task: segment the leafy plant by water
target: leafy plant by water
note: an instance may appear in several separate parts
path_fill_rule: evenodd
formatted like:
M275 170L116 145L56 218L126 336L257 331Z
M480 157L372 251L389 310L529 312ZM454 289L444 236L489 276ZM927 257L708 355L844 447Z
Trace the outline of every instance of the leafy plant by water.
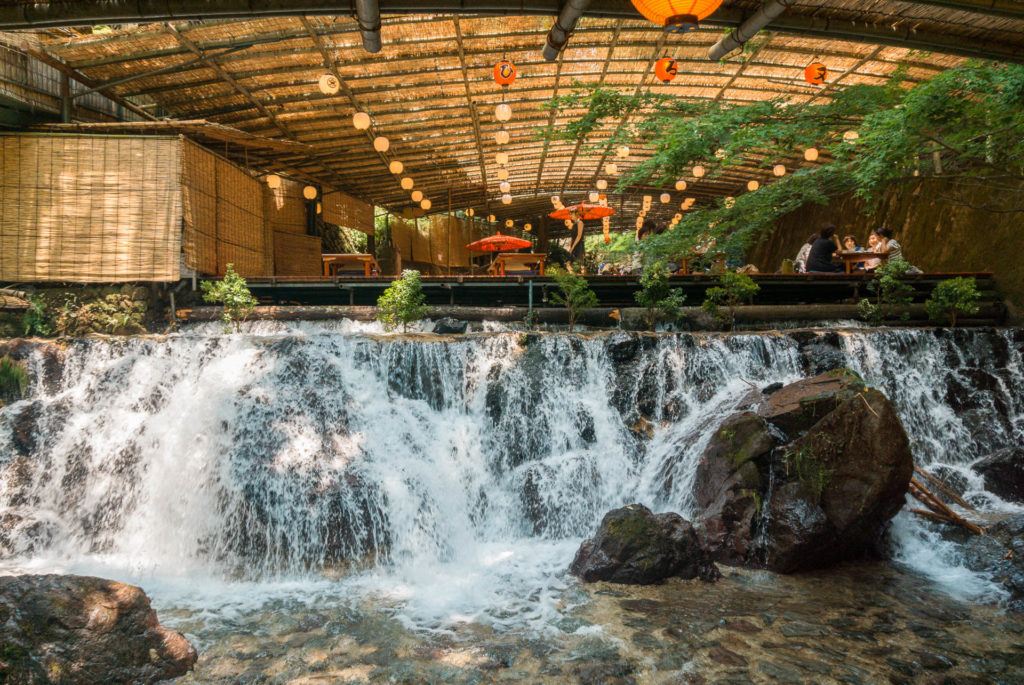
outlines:
M24 365L9 356L0 357L0 405L18 400L23 397L28 386L28 375Z
M914 289L904 279L912 265L899 257L888 260L876 269L874 278L866 288L874 295L874 299L864 298L859 304L859 312L862 318L873 326L881 325L884 320L892 316L896 309L910 304L913 300ZM909 312L904 311L900 317L903 321L909 319Z
M221 319L228 331L233 323L237 329L238 323L245 320L252 312L258 302L249 289L244 278L235 272L233 265L229 263L226 268L225 277L219 281L204 281L201 285L204 301L212 303L219 303L223 305Z
M956 326L958 315L963 314L971 315L979 311L978 303L980 296L975 278L958 277L940 283L935 287L925 305L929 318L935 321L948 321L951 328Z
M669 286L669 270L665 259L656 259L646 266L639 280L641 288L634 296L637 303L645 309L645 320L649 329L654 330L658 317L671 321L676 319L685 300L685 296L679 288L674 289Z
M569 332L573 331L579 315L584 309L593 308L598 304L598 299L585 278L579 275L560 269L549 270L549 274L554 279L558 289L552 292L549 297L554 304L565 307L568 311L569 323Z
M31 336L47 337L53 335L54 331L53 325L47 311L47 306L45 301L37 295L34 295L29 297L29 306L23 316L22 323L24 335Z
M708 289L705 294L705 299L702 305L702 309L715 317L719 324L730 330L734 328L736 307L743 303L752 299L759 291L759 287L749 275L732 272L726 272L719 277L719 285ZM724 306L725 312L721 311Z
M377 318L387 330L393 330L400 325L405 333L409 323L422 319L426 316L427 310L425 303L426 299L423 289L419 271L413 270L404 270L400 278L396 279L379 298L377 304Z

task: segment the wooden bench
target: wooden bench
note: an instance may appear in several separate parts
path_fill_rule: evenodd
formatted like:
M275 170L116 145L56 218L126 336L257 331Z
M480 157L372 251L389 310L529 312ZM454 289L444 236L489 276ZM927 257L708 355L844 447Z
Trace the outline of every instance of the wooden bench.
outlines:
M348 275L356 275L361 274L367 278L380 273L380 267L372 254L322 254L323 276L328 278L339 273L344 273Z
M544 272L547 255L539 253L499 253L494 260L495 274L501 276L523 274L544 276Z

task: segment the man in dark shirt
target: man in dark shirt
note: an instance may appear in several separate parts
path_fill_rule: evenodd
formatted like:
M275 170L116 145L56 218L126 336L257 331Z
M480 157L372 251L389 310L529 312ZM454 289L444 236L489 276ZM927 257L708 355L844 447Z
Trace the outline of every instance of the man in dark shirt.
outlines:
M838 239L835 235L836 226L828 225L821 229L819 236L812 245L807 261L806 268L807 272L838 272L843 270L843 266L833 263L832 259L833 255L840 247Z

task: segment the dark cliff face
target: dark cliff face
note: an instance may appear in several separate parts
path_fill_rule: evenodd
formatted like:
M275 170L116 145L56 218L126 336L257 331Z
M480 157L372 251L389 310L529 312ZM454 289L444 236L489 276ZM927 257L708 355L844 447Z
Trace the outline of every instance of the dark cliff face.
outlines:
M985 211L984 207L1003 209L1019 199L1019 194L975 186L957 187L947 180L921 179L895 185L872 206L850 196L832 198L828 206L808 205L780 219L773 234L751 248L747 260L769 274L778 270L783 259L793 259L810 233L825 224L836 224L839 235L853 234L863 246L870 231L879 226L887 226L893 229L907 260L925 271L944 272L992 272L1017 322L1024 316L1024 262L1019 258L1024 249L1024 232L1020 232L1021 212Z

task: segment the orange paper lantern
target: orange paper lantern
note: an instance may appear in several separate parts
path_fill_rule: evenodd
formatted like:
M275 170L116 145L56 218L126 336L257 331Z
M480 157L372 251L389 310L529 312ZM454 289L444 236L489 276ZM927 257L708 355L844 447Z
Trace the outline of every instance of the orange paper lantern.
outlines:
M655 74L659 80L665 83L669 83L676 77L678 70L678 66L676 60L669 57L663 57L656 62L655 67Z
M648 20L668 30L685 31L695 28L700 21L714 13L724 0L631 0L634 7Z
M828 70L826 66L819 62L813 62L806 67L804 71L804 78L809 84L816 85L821 85L825 83L828 74Z
M493 75L496 83L503 87L509 87L514 81L517 74L514 64L508 60L500 60L494 67Z

